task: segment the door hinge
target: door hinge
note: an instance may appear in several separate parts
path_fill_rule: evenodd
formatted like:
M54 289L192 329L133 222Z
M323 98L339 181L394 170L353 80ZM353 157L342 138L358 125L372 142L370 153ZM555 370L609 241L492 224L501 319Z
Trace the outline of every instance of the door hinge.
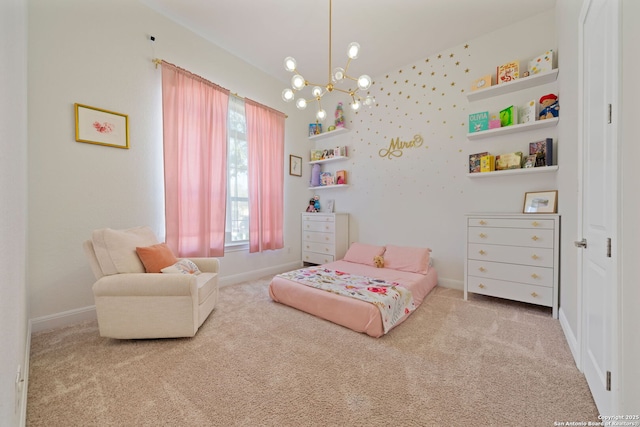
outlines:
M612 104L608 104L608 124L611 124L612 122Z
M607 257L611 258L611 238L607 238Z
M608 371L606 373L606 391L611 391L611 373L612 372Z

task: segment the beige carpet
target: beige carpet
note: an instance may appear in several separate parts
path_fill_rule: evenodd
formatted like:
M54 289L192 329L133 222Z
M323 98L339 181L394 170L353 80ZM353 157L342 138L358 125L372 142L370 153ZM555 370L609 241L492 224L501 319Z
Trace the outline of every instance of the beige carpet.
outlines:
M549 309L479 296L464 302L461 291L436 287L407 321L378 340L270 301L266 279L221 288L219 305L193 339L123 341L99 338L95 322L33 334L28 396L28 426L489 426L553 426L555 421L597 421L597 412L583 375L577 370L557 320L551 318Z

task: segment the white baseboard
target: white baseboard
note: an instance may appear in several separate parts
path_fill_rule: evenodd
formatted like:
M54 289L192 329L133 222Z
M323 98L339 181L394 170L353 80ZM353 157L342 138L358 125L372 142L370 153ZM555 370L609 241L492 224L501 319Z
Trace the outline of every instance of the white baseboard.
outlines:
M32 322L30 319L27 323L27 327L25 347L25 354L22 372L22 379L19 412L20 416L19 423L20 427L26 427L27 409L28 381L29 381L30 353L32 326Z
M90 306L54 314L31 319L31 333L54 329L96 319L97 317L95 307L95 305Z
M438 281L438 286L454 289L460 290L464 290L464 281L451 279L441 278L439 276Z
M282 264L275 266L257 270L254 270L234 275L226 276L219 277L219 287L228 286L246 281L259 279L269 275L273 275L301 268L302 265L302 261L296 261L285 264Z
M562 307L559 307L559 321L569 347L572 354L577 367L582 372L581 363L580 350L578 340L576 336L573 332L570 326Z

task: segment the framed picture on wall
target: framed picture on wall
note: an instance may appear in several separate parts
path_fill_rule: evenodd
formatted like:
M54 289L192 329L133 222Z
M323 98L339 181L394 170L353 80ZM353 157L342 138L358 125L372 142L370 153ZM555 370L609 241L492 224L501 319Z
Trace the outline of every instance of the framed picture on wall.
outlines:
M293 176L298 176L298 177L302 176L302 158L294 155L290 155L290 157L289 174Z
M127 115L76 103L74 104L75 110L76 140L78 142L88 143L113 147L127 149L129 148L129 140L128 117Z
M557 197L558 191L554 189L553 191L535 192L529 192L525 193L523 213L557 213Z

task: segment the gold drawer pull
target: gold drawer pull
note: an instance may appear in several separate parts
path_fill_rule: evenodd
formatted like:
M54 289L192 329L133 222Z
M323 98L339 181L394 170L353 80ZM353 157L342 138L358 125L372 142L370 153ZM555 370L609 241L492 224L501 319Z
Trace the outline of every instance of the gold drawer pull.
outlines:
M535 298L539 295L535 292L532 292L531 295L531 296Z
M487 253L483 250L480 250L479 253L480 255L484 255Z
M536 279L540 277L536 274L534 273L530 275L532 276L531 277L534 279Z
M540 225L541 224L536 221L533 221L532 224L533 227L536 227Z
M486 238L487 236L486 234L482 233L480 233L479 236L481 238Z
M306 248L309 249L310 247L311 246L307 245Z
M534 254L530 257L535 260L539 259L539 257L535 254Z
M325 248L325 252L329 252L329 248Z
M479 271L484 272L487 270L483 267L479 267Z
M535 241L539 240L539 236L538 238L535 234L531 239Z
M324 239L327 241L331 240L330 239L328 236Z
M479 284L478 287L482 289L486 288L485 287L483 284Z
M481 225L485 225L487 224L486 221L482 220L480 220L479 223Z

